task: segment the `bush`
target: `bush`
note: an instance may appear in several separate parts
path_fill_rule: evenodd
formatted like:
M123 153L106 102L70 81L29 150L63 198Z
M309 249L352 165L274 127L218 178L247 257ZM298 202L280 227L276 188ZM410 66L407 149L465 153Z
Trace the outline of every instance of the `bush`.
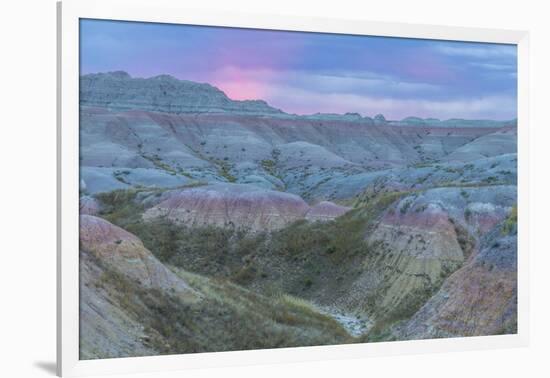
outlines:
M517 204L512 207L512 208L509 215L505 221L504 222L502 228L502 233L503 235L507 235L509 234L516 228L517 224L518 217L517 208Z
M229 159L226 157L223 162L220 163L220 167L218 171L219 175L227 180L227 181L232 183L237 181L237 178L230 173L231 168L225 161Z

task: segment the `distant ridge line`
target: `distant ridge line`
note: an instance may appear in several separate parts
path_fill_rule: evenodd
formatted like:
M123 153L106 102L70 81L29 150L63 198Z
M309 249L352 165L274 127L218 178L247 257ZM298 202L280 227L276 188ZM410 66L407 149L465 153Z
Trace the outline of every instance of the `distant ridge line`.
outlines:
M499 128L508 126L517 126L517 119L501 121L493 120L473 120L453 118L446 120L431 118L407 117L401 120L388 120L380 113L373 118L356 113L337 114L333 113L318 113L307 115L290 114L271 106L265 101L260 99L250 100L232 100L220 89L210 84L179 79L167 74L158 75L147 78L133 77L125 71L118 70L104 73L91 73L80 76L80 106L103 107L118 111L139 110L172 113L226 113L243 114L285 118L295 118L334 121L349 121L381 126L438 127L454 128L463 127L488 127Z

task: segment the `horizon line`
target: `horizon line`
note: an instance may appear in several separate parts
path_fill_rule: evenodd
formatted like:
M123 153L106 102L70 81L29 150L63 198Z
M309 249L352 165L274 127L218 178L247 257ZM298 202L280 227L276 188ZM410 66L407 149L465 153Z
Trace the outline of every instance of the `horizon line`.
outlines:
M123 74L131 79L137 79L148 80L163 77L168 77L181 82L188 82L205 85L208 85L220 91L230 100L236 102L261 101L265 103L270 107L287 115L304 117L320 115L346 116L355 115L373 120L378 116L383 116L386 122L401 122L410 119L418 119L424 121L436 121L443 122L459 120L457 121L484 121L507 122L517 122L517 116L512 118L495 119L487 118L467 118L453 117L445 119L431 116L429 117L423 117L412 115L407 116L400 119L387 119L381 111L371 116L365 114L360 112L352 111L342 113L326 112L319 111L312 113L290 113L278 107L273 106L267 101L261 98L239 99L231 98L224 90L217 86L208 82L204 82L186 79L177 77L172 74L158 74L147 77L141 76L133 76L125 70L114 70L112 71L103 71L83 73L79 73L79 77L90 75L94 75Z

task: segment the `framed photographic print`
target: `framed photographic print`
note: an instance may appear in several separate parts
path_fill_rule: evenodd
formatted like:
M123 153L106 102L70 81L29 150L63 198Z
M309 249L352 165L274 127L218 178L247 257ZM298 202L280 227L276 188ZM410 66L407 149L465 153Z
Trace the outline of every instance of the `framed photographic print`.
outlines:
M107 3L84 1L59 3L58 126L59 201L58 296L58 373L65 376L148 371L503 347L526 345L528 332L527 225L527 32L211 12L182 9L169 1L113 1Z

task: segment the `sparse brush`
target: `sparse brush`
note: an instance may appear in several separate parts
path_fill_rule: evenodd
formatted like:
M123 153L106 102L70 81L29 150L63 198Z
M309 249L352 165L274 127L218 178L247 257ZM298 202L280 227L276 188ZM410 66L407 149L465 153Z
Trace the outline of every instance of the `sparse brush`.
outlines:
M513 229L517 226L518 217L517 204L512 207L512 208L508 217L507 218L504 222L502 228L502 233L503 235L507 235L511 233Z

